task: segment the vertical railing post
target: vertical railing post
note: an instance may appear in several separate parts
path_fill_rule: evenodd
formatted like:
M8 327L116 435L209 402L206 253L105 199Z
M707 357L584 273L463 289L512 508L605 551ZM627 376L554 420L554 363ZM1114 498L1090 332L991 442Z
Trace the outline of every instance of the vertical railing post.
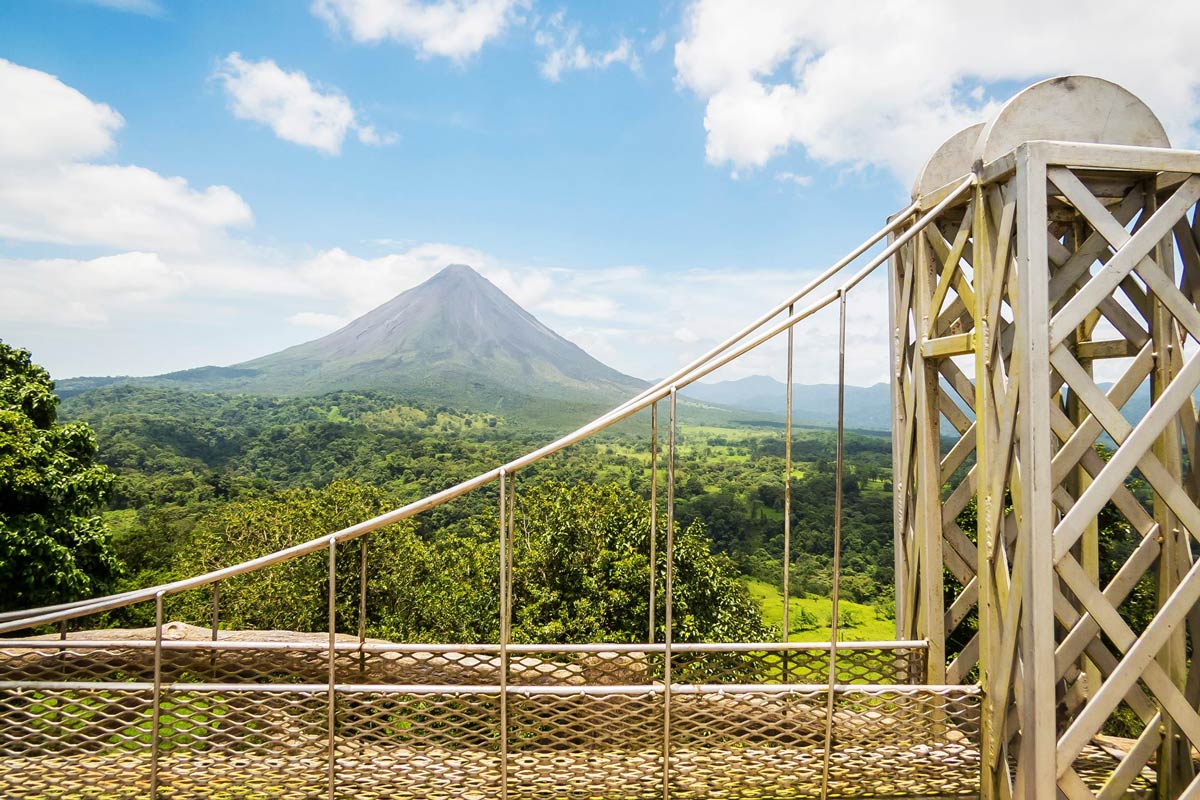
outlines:
M500 754L501 798L505 800L508 796L508 683L509 661L508 601L509 570L506 502L508 474L505 468L501 467L499 473L499 634L499 697L500 707L499 734Z
M220 583L216 581L213 585L212 600L211 623L211 634L212 648L210 652L210 670L212 674L212 679L215 681L217 677L216 672L217 648L216 644L219 634L219 613L220 591Z
M360 540L359 579L358 635L359 665L360 680L365 680L365 652L367 596L367 545L368 537L364 535Z
M330 536L328 542L329 553L328 558L328 644L327 725L327 786L329 800L334 800L336 785L335 737L336 717L335 701L336 655L336 554L337 536Z
M846 291L839 288L839 333L837 418L833 542L831 624L824 744L821 791L822 800L829 798L829 772L832 742L832 733L837 683L837 662L839 617L841 530L843 506L844 424L845 367Z
M649 613L647 643L652 645L655 640L656 602L656 561L657 517L658 429L657 400L651 406L650 512L649 527Z
M675 477L677 421L677 388L673 385L670 390L667 483L667 517L664 616L664 669L663 780L663 800L670 800L671 709L672 697L673 585L674 534L675 520Z
M784 518L783 571L782 575L783 593L782 641L787 644L790 639L790 586L791 512L792 450L793 439L792 426L794 351L794 325L787 328L786 396L785 403L785 449L784 495L783 500ZM785 648L782 652L783 668L783 683L790 683L789 651ZM789 305L788 310L789 319L794 313L794 305Z
M901 472L902 455L908 443L900 444L907 416L904 412L903 394L906 342L900 342L900 320L907 320L908 307L901 308L904 254L901 250L891 257L888 264L889 362L891 370L890 391L891 406L893 513L893 552L895 639L904 639L904 607L908 569L905 542L906 538L902 523L905 516L902 512L907 502L905 487L907 482ZM888 235L889 246L895 239L895 233Z
M163 610L164 592L160 591L155 594L155 643L153 669L153 689L151 731L151 755L150 800L157 800L159 784L160 740L162 688L162 657L164 609Z

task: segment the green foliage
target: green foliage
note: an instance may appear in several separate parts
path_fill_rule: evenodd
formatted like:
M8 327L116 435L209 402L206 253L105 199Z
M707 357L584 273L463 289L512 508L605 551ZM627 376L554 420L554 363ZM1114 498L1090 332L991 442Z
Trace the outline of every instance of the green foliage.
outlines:
M97 445L91 430L84 423L57 424L57 400L48 373L32 361L29 352L0 342L0 582L6 588L0 596L0 611L69 601L100 593L120 570L99 511L114 479L106 468L93 463Z
M789 633L813 631L820 627L820 623L816 615L807 608L801 607L795 617L790 620L790 629Z
M322 396L288 398L214 394L142 385L114 385L90 390L64 401L62 413L89 421L102 444L99 457L119 476L109 509L116 550L128 568L120 590L181 578L193 569L197 537L209 536L229 504L269 502L281 492L353 481L377 487L383 507L395 507L454 484L541 445L563 432L559 422L454 410L381 392L345 391ZM781 586L783 543L783 428L776 424L745 422L706 427L685 403L677 433L676 512L681 546L709 545L724 568ZM495 493L476 492L413 519L411 546L423 565L421 598L403 603L420 609L369 616L380 635L419 639L452 629L461 641L489 637L495 625L493 605L468 615L473 588L482 582L472 574L494 575ZM521 472L518 526L524 513L576 549L561 553L568 560L580 548L594 547L593 572L582 577L591 586L649 568L621 549L646 529L600 529L601 499L581 496L576 501L595 510L576 527L564 508L557 511L529 502L544 481L623 488L623 496L649 498L648 414L644 414ZM869 604L892 595L890 444L885 437L847 434L842 586L844 600ZM834 492L834 438L828 429L798 427L794 432L791 516L792 596L830 596ZM629 629L634 640L645 636L646 590L617 581L613 595L580 599L585 587L558 586L550 599L532 589L516 607L515 636L594 639L600 629L612 634L617 615L641 619ZM693 602L704 627L715 619L706 607L710 598L677 593L676 635L691 624L681 610ZM516 558L539 570L537 559L562 551L558 540ZM231 561L237 542L203 562L210 569ZM144 617L117 620L143 625ZM616 519L631 512L616 508Z
M863 619L856 609L846 607L846 608L839 607L838 620L839 629L843 629L852 630L863 626Z
M514 551L514 635L529 642L566 642L637 641L645 638L649 607L649 506L640 496L617 486L598 487L590 484L545 483L518 497ZM758 641L768 634L759 610L738 578L736 569L729 557L713 554L702 524L696 523L676 531L673 585L675 638L681 641ZM658 532L656 574L660 593L666 581L666 531L663 525ZM659 635L662 625L660 604Z
M645 636L649 581L647 504L628 489L547 483L517 496L514 541L514 640L537 642L637 641ZM498 635L498 519L485 512L424 541L410 522L400 523L368 535L367 624L372 635L411 641L495 642ZM273 496L224 505L202 520L181 556L182 572L201 573L282 549L374 516L392 505L380 489L340 480L320 489L290 489ZM681 640L757 640L767 635L759 613L728 558L712 554L702 528L697 526L677 532L675 574L676 637ZM265 570L221 583L222 620L225 627L319 631L328 627L328 550L323 550ZM359 543L342 545L337 558L337 626L346 633L357 630L359 586ZM206 590L189 593L171 612L198 621L207 619L211 594ZM660 587L665 577L665 558L657 565Z

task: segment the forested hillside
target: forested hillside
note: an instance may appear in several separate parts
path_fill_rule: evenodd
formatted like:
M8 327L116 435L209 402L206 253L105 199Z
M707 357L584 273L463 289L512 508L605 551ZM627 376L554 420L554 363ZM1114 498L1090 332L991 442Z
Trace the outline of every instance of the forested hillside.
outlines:
M316 536L458 482L547 442L555 433L492 414L464 412L402 400L386 393L338 392L314 398L270 398L200 393L153 387L119 386L90 391L63 402L63 415L90 423L100 444L98 459L117 475L108 518L125 571L122 586L142 586L249 557ZM699 425L682 409L676 491L678 525L709 545L726 571L779 585L783 544L784 429L778 423ZM602 434L521 472L516 479L519 512L550 504L609 503L647 518L650 477L648 419L633 419L618 431ZM877 605L880 617L891 614L892 576L890 442L877 436L850 434L847 439L843 593L850 600ZM828 429L795 430L792 508L794 595L829 595L834 481L834 438ZM493 489L476 492L415 520L410 532L416 545L390 553L394 566L439 564L447 576L480 559L483 575L493 560L496 494ZM316 513L287 525L286 535L263 538L232 533L270 508L289 509L296 503L354 506L356 515ZM444 620L388 621L389 631L408 636L467 635ZM547 635L548 613L528 618L527 629ZM494 617L491 598L484 596L476 628ZM619 536L607 545L596 544L598 558L609 545L628 550L631 545ZM448 599L444 596L421 601L431 610ZM587 486L605 487L613 495L590 495ZM525 584L531 603L537 589L532 579ZM562 601L541 598L543 611ZM579 528L563 522L558 531ZM570 625L577 635L586 625Z

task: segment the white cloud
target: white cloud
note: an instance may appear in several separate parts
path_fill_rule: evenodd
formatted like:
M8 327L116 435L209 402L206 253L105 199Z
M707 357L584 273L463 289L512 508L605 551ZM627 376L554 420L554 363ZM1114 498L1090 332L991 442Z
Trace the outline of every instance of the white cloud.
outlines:
M580 28L565 22L565 12L561 10L549 16L535 34L535 43L547 52L540 66L540 71L545 78L553 82L559 82L564 72L573 70L604 69L616 63L624 64L635 73L641 70L640 59L634 50L632 42L624 36L620 37L611 49L599 52L589 51L579 40Z
M760 167L795 145L820 162L885 168L907 183L936 146L959 129L988 117L1003 98L991 96L991 87L998 82L1025 82L1056 74L1092 74L1118 82L1144 99L1160 116L1177 146L1194 146L1199 140L1200 57L1192 34L1200 25L1200 5L1186 0L1159 3L1152 14L1129 14L1128 5L1110 0L1091 3L1083 16L1071 5L1017 0L989 21L982 40L977 11L968 4L939 0L916 4L883 2L829 3L807 0L785 3L747 3L740 0L694 0L685 12L685 34L674 50L678 83L706 100L707 159L737 168ZM1155 41L1153 59L1122 42Z
M501 35L508 26L517 20L520 10L529 4L525 0L314 0L311 11L336 31L345 31L353 40L363 43L374 43L390 40L413 46L420 57L442 56L461 61L475 55L488 41Z
M405 250L375 258L361 258L339 248L324 251L300 264L291 279L292 289L298 293L332 301L331 308L348 317L356 317L385 302L401 292L426 280L450 263L465 263L483 271L493 262L490 257L474 249L439 243L423 243Z
M225 227L246 225L253 219L249 207L232 189L214 185L200 191L191 188L183 178L163 176L150 170L134 166L70 163L35 169L13 169L0 184L0 238L68 244L91 244L125 248L144 248L168 250L196 249Z
M236 117L265 124L280 138L293 143L314 148L333 155L340 153L342 144L348 132L355 132L360 142L370 145L378 145L394 141L395 136L379 134L371 125L363 123L347 97L335 89L319 90L302 71L287 72L272 60L248 61L235 51L221 61L214 75L223 85L230 101L230 109Z
M811 186L813 179L811 175L803 175L788 171L782 171L776 173L774 177L777 182L791 184L797 187L803 188Z
M25 322L73 327L93 327L110 321L113 316L124 311L141 310L177 296L186 288L188 281L182 270L169 266L155 253L129 252L88 260L62 259L20 260L0 259L0 273L6 290L0 294L0 316L11 322Z
M306 311L292 314L286 321L290 324L300 327L314 329L321 332L330 332L343 326L347 321L334 314Z
M37 163L84 159L105 155L115 147L114 134L125 124L122 116L106 104L93 102L80 92L64 84L53 75L0 59L0 102L5 110L0 116L0 162Z
M424 243L376 258L363 258L337 248L294 261L278 254L246 252L221 258L130 252L94 259L0 259L0 317L12 323L8 336L21 336L32 330L69 343L41 357L57 374L156 373L211 363L232 363L252 358L330 331L427 279L449 263L468 263L544 323L619 370L642 377L661 376L697 357L811 278L812 271L739 269L694 270L665 275L630 265L597 270L513 266L475 249L442 243ZM867 280L851 293L847 375L850 383L864 385L888 379L886 281L879 275ZM827 309L796 329L797 379L804 383L836 380L837 309ZM709 377L717 381L755 374L784 375L784 337L780 337ZM88 355L80 355L81 334L63 334L85 326ZM148 327L161 333L148 337L138 332ZM217 336L206 349L193 344Z
M253 220L249 207L231 188L217 185L195 190L181 177L168 177L142 167L91 162L114 150L114 134L123 124L123 118L109 106L95 102L46 73L0 60L0 106L7 110L0 118L0 162L5 177L0 182L0 238L78 245L98 245L129 249L187 250L222 239L226 228L247 225Z

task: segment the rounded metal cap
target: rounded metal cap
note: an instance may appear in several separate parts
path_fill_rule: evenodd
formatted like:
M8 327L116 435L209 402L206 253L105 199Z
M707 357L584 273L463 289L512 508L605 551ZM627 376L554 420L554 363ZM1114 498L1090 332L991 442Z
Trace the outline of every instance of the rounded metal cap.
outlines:
M974 150L980 134L985 127L985 123L977 123L962 130L947 139L933 154L918 174L912 188L912 199L923 196L971 172L974 161Z
M1048 140L1170 148L1169 140L1161 123L1153 112L1137 97L1119 85L1103 79L1089 76L1062 76L1033 84L1008 100L979 135L972 160L990 163L1027 141Z

